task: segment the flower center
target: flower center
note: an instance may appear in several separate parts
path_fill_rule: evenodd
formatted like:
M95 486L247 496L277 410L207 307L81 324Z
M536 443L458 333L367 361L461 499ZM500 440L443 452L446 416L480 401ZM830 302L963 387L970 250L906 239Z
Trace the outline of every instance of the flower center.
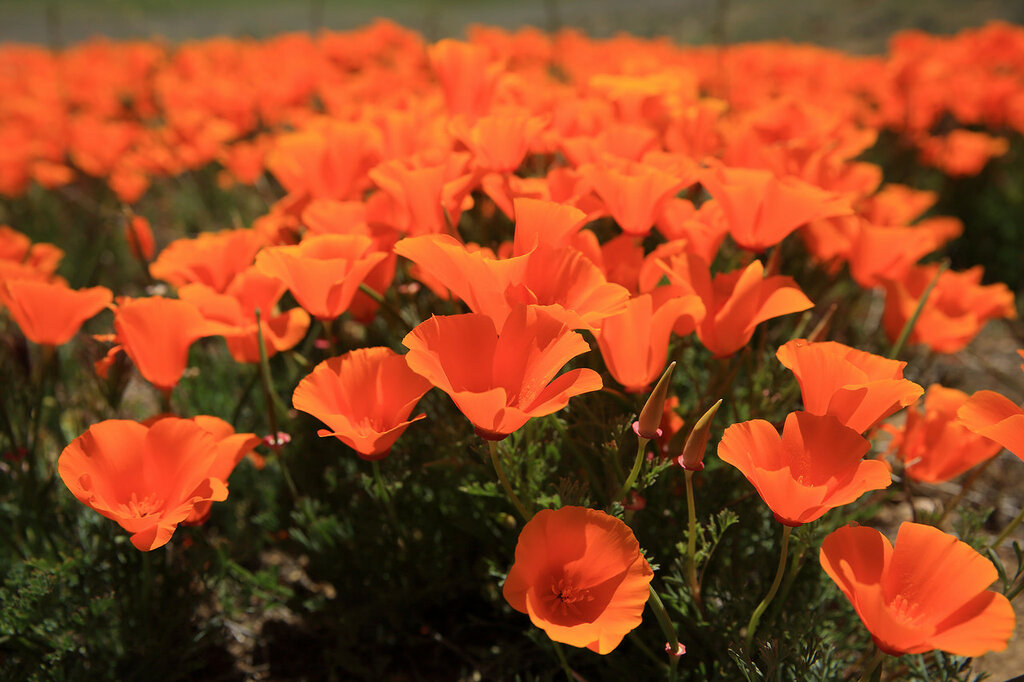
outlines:
M592 601L593 597L588 589L579 588L565 577L561 577L551 585L552 592L558 601L558 605L564 611L572 610L575 611L579 609L578 603Z
M910 601L902 594L897 594L889 604L889 608L897 620L906 625L911 626L916 626L922 615L918 604Z
M147 496L142 499L138 499L137 494L133 492L129 501L121 506L129 515L138 518L144 518L161 510L164 504L164 500L156 499L151 495Z

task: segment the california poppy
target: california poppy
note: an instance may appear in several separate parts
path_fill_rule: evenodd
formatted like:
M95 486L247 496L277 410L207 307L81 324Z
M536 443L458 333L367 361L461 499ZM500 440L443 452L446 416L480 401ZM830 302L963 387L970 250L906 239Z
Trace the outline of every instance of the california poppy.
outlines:
M212 472L218 455L217 439L208 431L191 420L166 417L149 426L127 420L107 420L93 425L64 449L58 460L58 472L65 484L77 499L130 532L133 545L142 552L156 549L169 541L177 525L190 517L200 504L227 499L228 490L224 481Z
M923 413L913 407L908 409L905 422L901 427L887 424L884 428L894 436L890 447L904 463L906 474L916 480L934 483L948 481L998 453L1002 446L994 441L972 432L957 419L957 411L968 399L967 393L937 384L931 384L925 393Z
M967 544L931 526L907 522L900 526L894 547L878 530L862 526L848 526L837 529L823 540L819 557L823 569L849 599L879 649L890 655L917 654L937 649L961 656L972 657L1005 649L1014 630L1016 618L1011 605L1004 595L985 588L999 578L994 564Z
M754 251L762 251L778 243L795 229L813 220L850 213L851 209L845 198L791 177L778 179L770 171L742 168L731 168L719 165L705 171L700 177L700 182L721 206L726 216L731 236L741 247Z
M653 573L631 529L620 520L601 511L569 505L556 510L542 509L522 528L515 552L515 562L510 569L503 588L503 596L513 608L525 614L554 641L587 648L600 654L610 653L627 634L641 623Z
M413 407L432 385L428 380L412 371L406 363L406 358L385 347L357 349L322 362L300 381L293 394L293 407L312 415L331 428L318 430L320 437L334 436L354 449L364 459L373 460L385 457L397 439L411 423L425 417L421 414L409 419Z
M36 343L53 346L62 345L71 339L85 321L98 313L109 305L113 298L112 292L104 287L75 290L58 281L47 282L24 279L0 281L0 303L4 304L26 337Z
M957 416L966 428L999 444L1020 458L1024 460L1024 410L1003 395L994 391L984 390L973 393L957 411Z
M717 274L712 278L708 264L695 254L685 252L668 258L667 265L663 263L660 268L668 277L671 284L680 286L698 295L704 303L706 314L697 327L697 333L701 343L718 357L730 356L745 346L760 323L775 317L812 308L814 304L806 297L792 278L784 276L764 276L764 268L760 261L755 260L741 270ZM641 291L649 284L641 274Z
M983 267L977 266L961 272L949 271L938 273L939 264L912 267L903 280L887 282L883 326L890 340L896 340L907 322L913 314L931 281L939 277L923 307L910 335L909 342L923 344L940 353L953 353L963 349L978 333L988 320L1000 318L1014 319L1017 315L1012 291L1004 284L982 285Z
M282 313L276 310L276 306L286 287L281 281L251 267L235 276L222 294L205 285L197 283L185 285L179 289L179 299L195 305L206 319L223 324L222 335L232 356L238 362L259 363L260 357L258 331L262 330L266 354L270 357L280 351L292 348L301 341L309 327L310 318L304 309L296 307ZM258 309L261 315L258 327L256 315Z
M387 258L387 254L376 250L372 239L364 235L347 235L325 234L306 238L299 245L270 247L263 249L256 257L255 265L259 271L278 278L286 284L298 303L311 314L322 320L330 320L339 316L348 308L360 285L375 265Z
M562 409L573 396L602 388L601 376L589 369L580 368L555 376L571 358L591 350L584 338L546 311L535 306L514 306L499 332L490 316L475 313L432 317L415 328L402 341L409 350L405 357L410 368L447 393L484 439L501 440L522 426L532 417L547 415Z
M251 265L256 254L263 244L263 237L254 230L242 228L217 232L205 232L194 238L186 238L175 240L162 250L156 260L149 265L150 274L156 279L164 280L176 286L196 282L204 284L219 292L223 292L234 276Z
M178 382L186 369L189 349L192 343L201 338L223 333L226 329L223 324L206 320L194 304L184 301L156 296L136 299L124 298L118 300L114 315L114 324L118 346L110 350L111 354L123 348L144 378L163 391L170 391Z
M768 421L754 420L731 425L725 431L717 449L720 458L738 468L757 490L778 521L789 526L797 526L816 520L832 508L853 502L865 492L886 487L891 483L889 467L883 461L862 459L870 447L868 441L830 415L819 416L796 411L787 416L781 436Z
M831 341L810 343L803 339L794 339L781 346L776 354L780 362L794 373L800 385L805 410L813 415L831 414L858 433L863 433L900 409L915 402L924 391L919 385L903 378L903 369L907 363L886 358Z
M624 312L603 319L595 335L603 358L610 373L629 393L644 393L651 383L660 376L666 364L670 336L673 328L681 317L689 317L691 331L704 316L704 306L698 296L679 292L670 286L657 288L653 294L642 294L630 300Z

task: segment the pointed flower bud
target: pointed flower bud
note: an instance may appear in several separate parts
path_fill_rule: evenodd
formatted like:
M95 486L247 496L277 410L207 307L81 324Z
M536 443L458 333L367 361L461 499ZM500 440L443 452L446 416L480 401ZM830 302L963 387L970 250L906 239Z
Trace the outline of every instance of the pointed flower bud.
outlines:
M690 471L701 471L704 467L703 459L710 433L710 427L714 417L723 400L719 399L698 421L687 438L682 454L675 460L684 469Z
M659 380L641 411L638 421L633 423L633 430L641 438L649 440L656 438L662 434L659 426L662 416L671 377L676 363L671 362Z

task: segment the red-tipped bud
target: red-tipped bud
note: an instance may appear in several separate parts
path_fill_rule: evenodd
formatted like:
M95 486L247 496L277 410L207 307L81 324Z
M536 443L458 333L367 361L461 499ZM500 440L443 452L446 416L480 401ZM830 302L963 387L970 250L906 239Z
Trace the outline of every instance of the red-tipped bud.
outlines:
M662 417L671 377L676 363L672 362L668 366L651 393L640 413L638 421L634 425L634 430L639 437L650 440L662 435L659 427Z
M719 399L698 421L687 438L681 455L675 459L681 467L689 471L701 471L704 467L703 459L710 433L710 427L713 419L723 400Z

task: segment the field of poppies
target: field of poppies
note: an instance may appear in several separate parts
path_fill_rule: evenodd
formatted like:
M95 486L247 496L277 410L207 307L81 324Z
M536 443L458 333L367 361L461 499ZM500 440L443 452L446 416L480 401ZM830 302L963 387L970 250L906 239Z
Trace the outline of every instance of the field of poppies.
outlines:
M950 36L900 32L882 57L777 42L688 48L662 40L474 27L465 40L433 41L383 19L356 31L186 42L92 40L60 50L0 43L0 678L26 680L248 680L981 680L986 653L1004 651L1017 628L1012 600L1024 590L1021 502L972 496L997 460L1024 467L1024 380L1018 298L1024 289L1024 28L998 22ZM977 391L956 362L988 323L1006 340L986 360L1001 383Z

